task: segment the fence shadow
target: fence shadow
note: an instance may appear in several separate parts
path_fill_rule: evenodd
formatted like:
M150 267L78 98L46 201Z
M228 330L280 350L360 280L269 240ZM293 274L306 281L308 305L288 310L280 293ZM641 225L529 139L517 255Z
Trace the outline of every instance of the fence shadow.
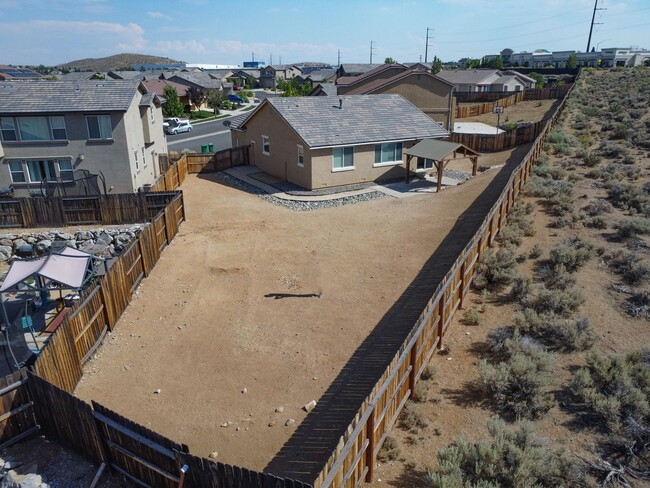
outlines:
M358 348L320 399L315 409L310 412L291 437L266 467L264 471L310 483L314 482L326 463L365 399L370 393L417 321L437 287L465 247L478 231L491 208L500 197L512 174L531 148L530 143L516 148L504 166L490 184L470 205L461 215L454 226L423 266L413 281Z

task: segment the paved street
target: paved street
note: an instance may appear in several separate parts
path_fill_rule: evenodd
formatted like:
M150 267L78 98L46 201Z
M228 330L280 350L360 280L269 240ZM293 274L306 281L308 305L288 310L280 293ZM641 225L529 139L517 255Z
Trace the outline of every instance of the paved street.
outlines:
M201 145L210 143L214 144L215 151L230 148L231 144L230 132L222 123L232 117L229 117L199 124L193 124L193 131L174 135L167 135L167 143L170 151L176 151L180 152L187 149L201 153Z

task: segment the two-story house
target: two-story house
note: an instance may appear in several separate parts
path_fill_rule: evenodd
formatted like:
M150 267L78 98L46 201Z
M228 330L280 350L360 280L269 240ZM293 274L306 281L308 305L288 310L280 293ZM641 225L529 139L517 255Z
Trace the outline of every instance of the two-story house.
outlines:
M42 183L58 183L65 186L74 186L79 174L102 176L108 192L119 193L130 193L154 182L159 173L158 158L167 153L167 145L162 126L161 99L154 93L150 93L142 83L137 81L73 81L0 82L0 188L13 187L17 196L26 196L43 187Z

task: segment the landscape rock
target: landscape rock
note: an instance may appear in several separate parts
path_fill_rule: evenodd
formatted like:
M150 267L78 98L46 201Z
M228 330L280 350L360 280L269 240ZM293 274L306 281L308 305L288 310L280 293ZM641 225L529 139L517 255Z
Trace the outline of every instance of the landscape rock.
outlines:
M285 426L290 426L294 424L295 422L295 420L291 418L289 419L285 422Z
M307 411L305 412L309 412L311 411L316 407L317 403L315 400L310 401L310 402L303 406L303 410Z
M0 245L0 262L4 262L9 260L12 256L13 252L13 250L11 246L4 246Z
M284 407L282 406L278 407L275 410L276 413L280 413L284 412Z
M52 241L48 239L42 239L44 240L40 240L36 245L36 248L39 253L44 253L48 252L51 248L52 244Z
M212 459L217 459L218 455L218 451L214 451L210 453L208 457Z

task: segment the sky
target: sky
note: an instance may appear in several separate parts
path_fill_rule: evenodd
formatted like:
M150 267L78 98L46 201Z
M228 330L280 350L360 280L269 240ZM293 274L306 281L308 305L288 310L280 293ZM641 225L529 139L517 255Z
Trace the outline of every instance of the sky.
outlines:
M467 57L477 58L509 48L517 52L539 49L585 51L595 0L371 0L249 0L245 1L199 0L0 0L0 31L3 35L0 64L51 66L83 58L98 58L120 53L136 53L163 56L190 63L239 65L252 59L287 64L309 61L337 64L340 56L341 63L369 63L372 43L373 62L381 64L387 56L402 62L415 62L425 58L427 31L429 36L428 59L437 56L445 62ZM650 49L650 0L599 0L596 16L592 47L638 47Z

